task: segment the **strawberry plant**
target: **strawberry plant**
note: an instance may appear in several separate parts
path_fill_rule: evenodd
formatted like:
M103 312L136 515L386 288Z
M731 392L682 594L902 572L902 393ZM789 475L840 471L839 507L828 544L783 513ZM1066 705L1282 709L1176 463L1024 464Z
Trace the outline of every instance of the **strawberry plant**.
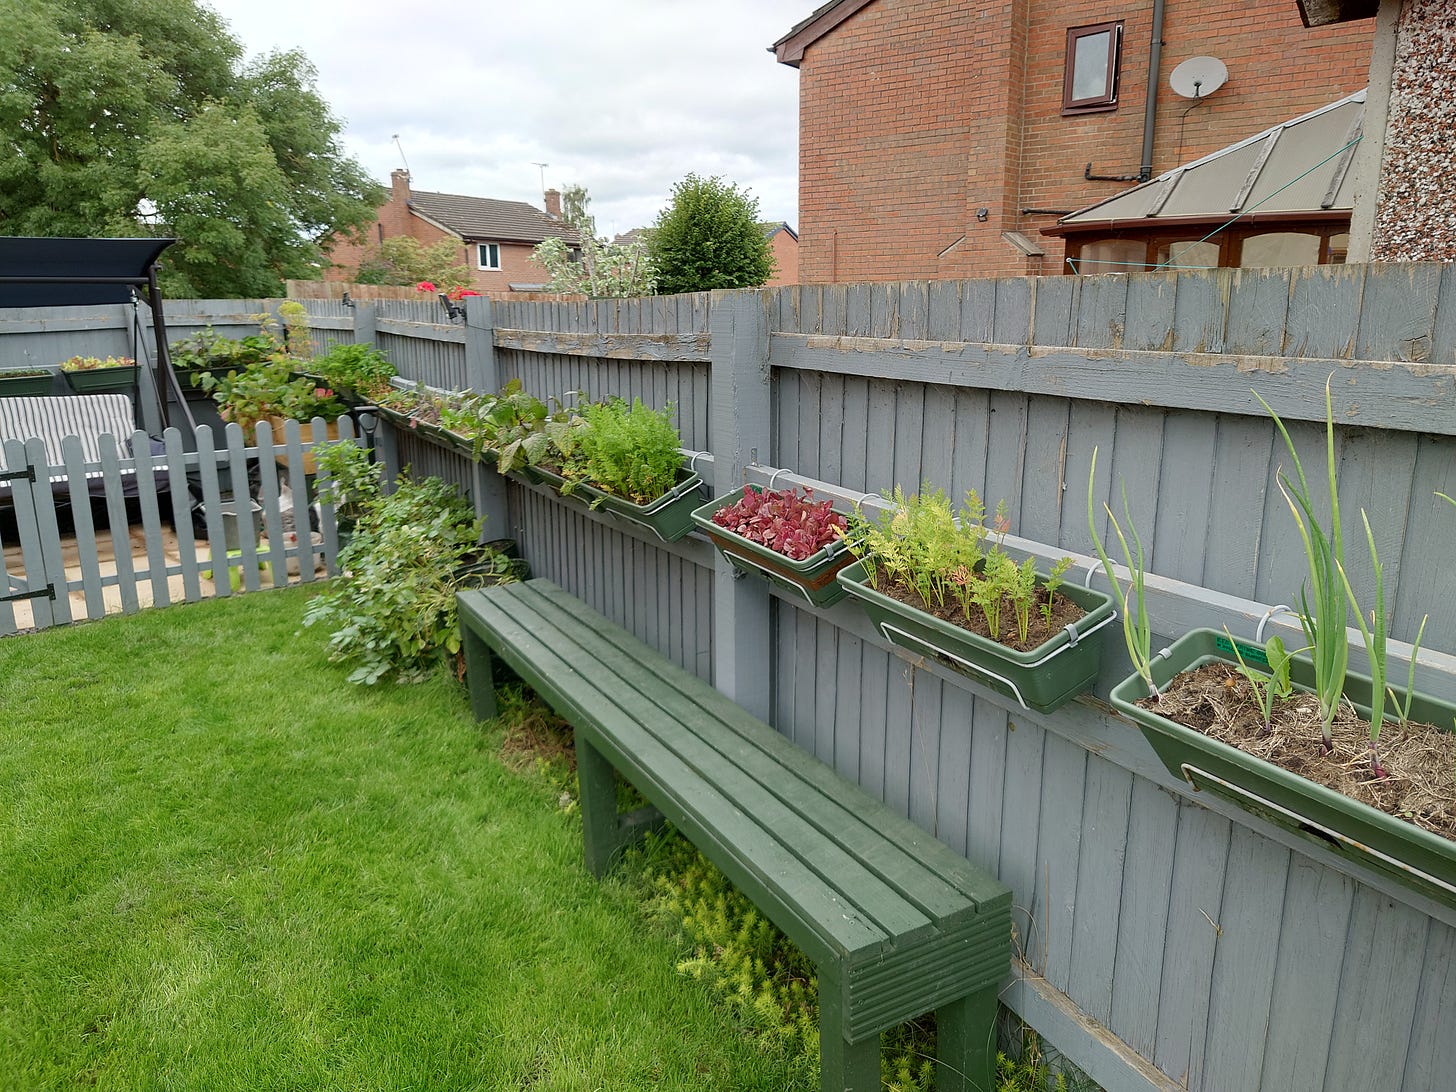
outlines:
M840 540L846 528L845 516L833 511L830 500L815 501L810 489L761 490L745 485L742 498L732 506L719 509L712 517L715 524L797 561L806 560L825 547Z

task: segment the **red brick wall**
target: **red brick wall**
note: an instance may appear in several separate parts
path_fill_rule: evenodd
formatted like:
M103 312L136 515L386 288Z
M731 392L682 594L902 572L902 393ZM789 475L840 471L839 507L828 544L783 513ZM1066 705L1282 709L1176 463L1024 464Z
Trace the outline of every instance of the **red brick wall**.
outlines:
M446 239L459 241L456 237L414 214L408 208L409 192L408 177L401 171L394 171L391 177L391 196L378 212L376 222L368 227L358 240L337 240L327 255L333 264L323 274L324 281L353 282L361 260L375 248L381 239L410 234L428 248ZM500 242L501 269L497 271L478 270L475 245L459 242L459 260L472 271L472 287L492 298L521 298L509 290L510 283L545 284L549 279L548 273L533 259L533 244Z
M767 287L795 284L799 283L798 242L788 231L778 230L770 241L770 247L775 263L775 273L766 283Z
M1062 243L1038 234L1057 217L1022 213L1023 208L1076 209L1116 194L1131 185L1084 180L1087 162L1097 174L1136 174L1140 166L1153 0L1120 5L1098 0L1001 0L972 7L929 0L876 0L807 49L800 66L800 272L806 283L1061 272ZM1167 0L1153 164L1154 175L1360 89L1367 82L1372 20L1309 30L1302 26L1294 0ZM1064 118L1060 112L1067 28L1120 19L1125 23L1117 110ZM1195 109L1168 89L1168 74L1184 58L1212 54L1225 62L1231 75L1225 87ZM1021 230L1048 250L1045 260L1024 259L1000 238L1008 230Z

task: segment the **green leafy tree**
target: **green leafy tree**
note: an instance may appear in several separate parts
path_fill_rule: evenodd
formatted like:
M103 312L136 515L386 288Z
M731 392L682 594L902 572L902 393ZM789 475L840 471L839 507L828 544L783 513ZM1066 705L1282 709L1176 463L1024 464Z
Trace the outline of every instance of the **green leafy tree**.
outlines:
M316 72L300 51L278 52L243 64L241 47L215 13L195 0L0 0L0 130L8 135L0 151L0 234L70 236L176 235L180 242L164 254L162 284L171 295L243 297L281 294L283 279L317 276L322 256L318 240L368 224L385 193L337 143L341 126L315 88Z
M435 284L442 291L471 285L471 270L461 259L461 244L456 240L444 239L428 247L412 236L395 236L384 240L361 261L355 278L360 284L413 285L425 281Z
M668 294L709 290L754 287L764 284L773 273L774 263L769 243L759 226L758 199L717 177L703 179L691 173L674 187L670 206L660 214L650 235L650 254L658 270L658 291Z
M585 295L592 298L613 298L652 295L655 291L655 271L646 246L643 242L613 243L598 236L594 217L589 212L590 198L586 189L579 184L566 187L562 196L563 221L577 230L581 245L574 250L561 238L548 238L535 248L534 257L550 276L551 291Z

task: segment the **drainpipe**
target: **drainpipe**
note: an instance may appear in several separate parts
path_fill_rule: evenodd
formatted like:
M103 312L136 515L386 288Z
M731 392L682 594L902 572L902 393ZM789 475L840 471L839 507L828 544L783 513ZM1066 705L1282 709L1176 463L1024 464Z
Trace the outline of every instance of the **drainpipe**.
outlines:
M1154 0L1149 66L1148 90L1146 99L1142 154L1138 180L1145 183L1152 177L1155 128L1156 117L1165 5L1166 0Z

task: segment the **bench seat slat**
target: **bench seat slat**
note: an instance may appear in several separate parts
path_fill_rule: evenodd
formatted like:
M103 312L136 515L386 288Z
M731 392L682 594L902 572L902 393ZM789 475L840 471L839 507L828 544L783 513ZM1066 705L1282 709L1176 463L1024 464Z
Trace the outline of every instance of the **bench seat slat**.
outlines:
M635 647L593 627L589 638L575 632L570 639L588 655L636 688L643 700L652 702L672 718L664 739L682 738L679 723L692 724L696 738L713 749L719 760L706 767L700 754L695 760L710 779L719 779L735 798L771 825L784 810L875 872L875 881L893 888L895 898L915 906L918 915L935 919L979 909L924 862L927 857L943 858L951 853L927 834L919 834L912 857L885 837L881 827L867 819L863 792L837 776L822 780L805 776L810 768L823 765L757 722L735 728L723 723L724 707L739 708L710 687L690 696L652 670L661 658L645 646ZM529 604L546 626L559 628L588 620L567 610L557 596L534 597L523 593L513 598L522 610ZM826 862L811 863L827 881L851 893L857 903L863 890L860 869L826 872ZM762 810L755 804L765 794L773 795L773 810ZM874 917L874 908L859 902Z
M803 863L723 794L704 782L690 801L666 790L666 786L701 780L690 768L617 707L603 703L595 685L529 631L497 612L476 619L510 643L499 652L503 659L629 777L631 782L739 885L751 899L813 959L844 959L849 953L878 950L887 943L886 934L821 883L803 885ZM797 884L791 906L782 897L786 882ZM790 917L773 912L782 905Z
M640 662L663 682L664 688L688 697L733 730L733 738L766 753L773 761L792 770L818 793L841 801L846 790L852 791L853 814L879 837L894 855L911 857L938 885L929 889L918 887L910 897L923 898L936 891L957 892L981 905L1009 904L1010 892L982 870L970 864L964 857L925 832L763 723L701 679L688 674L636 638L550 582L533 580L525 584L508 586L513 593L509 598L529 602L532 595L541 595ZM904 879L907 887L927 882L919 872ZM936 912L935 903L927 903L927 911Z

